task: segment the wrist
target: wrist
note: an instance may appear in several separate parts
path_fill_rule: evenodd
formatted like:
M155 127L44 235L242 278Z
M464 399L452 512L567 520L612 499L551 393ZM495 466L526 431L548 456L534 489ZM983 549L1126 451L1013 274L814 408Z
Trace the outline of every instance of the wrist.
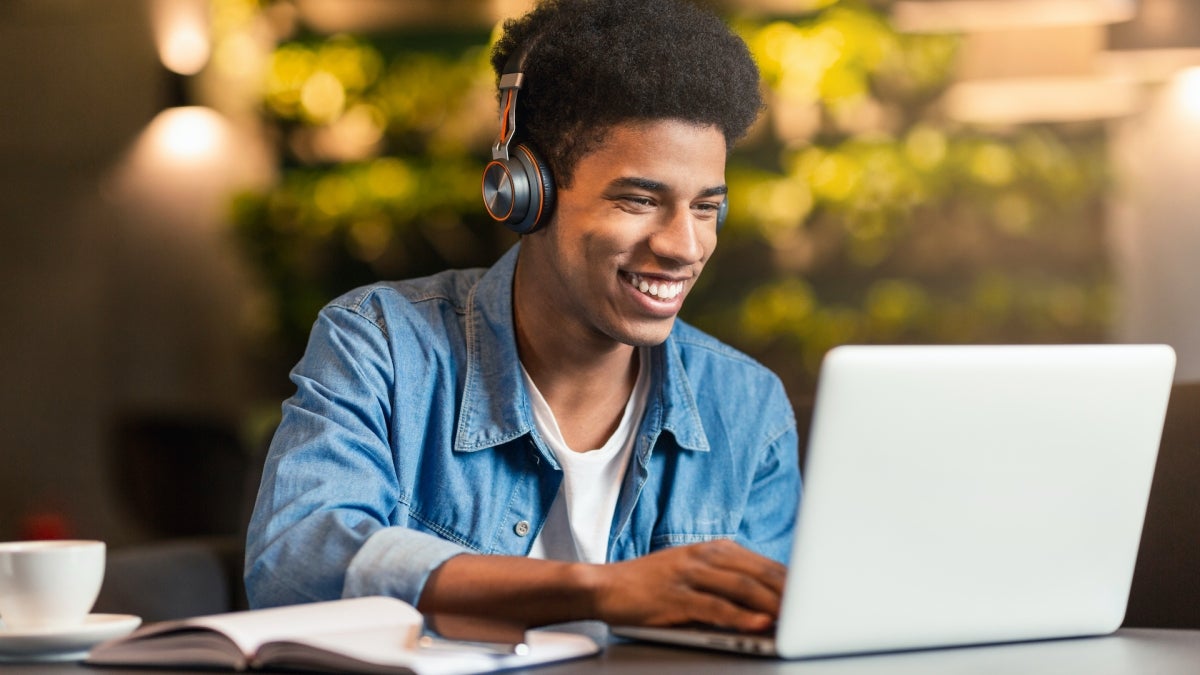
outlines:
M567 572L570 578L569 587L578 590L578 606L582 608L588 620L606 620L604 608L604 600L606 596L610 571L609 566L604 564L572 563L568 568Z

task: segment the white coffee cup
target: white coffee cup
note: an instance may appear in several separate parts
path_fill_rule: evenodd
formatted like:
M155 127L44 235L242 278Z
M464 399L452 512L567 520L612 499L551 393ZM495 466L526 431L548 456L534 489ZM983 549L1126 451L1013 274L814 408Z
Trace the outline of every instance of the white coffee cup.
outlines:
M91 540L49 540L0 543L0 625L5 630L47 630L68 628L81 624L91 611L101 588L105 569L106 547L104 542Z

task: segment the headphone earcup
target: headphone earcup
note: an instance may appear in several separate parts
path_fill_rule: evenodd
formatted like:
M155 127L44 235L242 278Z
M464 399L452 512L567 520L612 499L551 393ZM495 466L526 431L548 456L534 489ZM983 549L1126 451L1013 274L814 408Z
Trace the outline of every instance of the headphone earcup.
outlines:
M482 190L485 207L491 217L501 224L519 234L527 234L536 230L548 222L554 206L555 188L551 172L546 164L532 148L525 144L519 144L513 150L509 159L494 159L485 168L482 184Z
M540 228L549 222L552 216L556 202L556 185L549 166L532 147L525 144L517 145L518 155L528 161L527 170L534 174L537 180L534 184L539 188L534 191L538 207L536 211L536 215L525 232L531 232Z
M719 207L716 219L716 231L719 233L722 229L728 216L729 204L729 196L726 194Z

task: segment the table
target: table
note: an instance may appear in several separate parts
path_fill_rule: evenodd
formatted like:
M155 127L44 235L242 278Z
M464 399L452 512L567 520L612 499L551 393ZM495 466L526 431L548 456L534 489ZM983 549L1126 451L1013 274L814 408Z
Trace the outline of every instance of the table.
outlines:
M824 659L785 661L625 642L613 642L601 656L523 671L507 671L552 675L618 673L625 675L700 675L724 673L826 675L921 675L986 673L990 675L1017 673L1024 675L1079 673L1092 675L1193 674L1200 671L1200 630L1123 629L1111 636ZM194 673L202 671L107 668L89 668L80 664L0 664L0 675L78 675L104 673L111 675L149 675L173 673Z

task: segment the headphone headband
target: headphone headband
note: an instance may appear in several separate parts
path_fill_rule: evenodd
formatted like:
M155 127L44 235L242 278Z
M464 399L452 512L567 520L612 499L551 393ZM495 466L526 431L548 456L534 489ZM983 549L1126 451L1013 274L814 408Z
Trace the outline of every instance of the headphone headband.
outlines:
M516 130L516 120L517 96L525 81L524 68L529 52L529 48L520 48L509 56L499 81L499 90L504 96L504 103L501 109L500 116L501 127L499 136L493 147L492 156L493 160L509 160L509 146Z
M485 167L482 183L482 192L486 210L493 219L519 234L526 234L539 228L547 221L553 208L555 192L553 179L549 169L532 147L524 143L509 149L516 132L516 116L518 95L526 79L524 72L525 63L532 48L538 41L534 38L509 56L499 80L499 89L502 95L499 135L492 149L492 161Z

